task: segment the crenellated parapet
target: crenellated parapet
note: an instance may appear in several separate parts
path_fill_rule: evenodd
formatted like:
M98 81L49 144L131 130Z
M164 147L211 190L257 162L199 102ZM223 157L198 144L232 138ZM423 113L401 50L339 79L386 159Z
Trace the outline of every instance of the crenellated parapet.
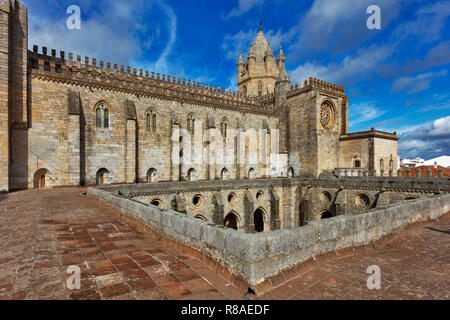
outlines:
M274 105L270 103L273 99L269 97L248 97L239 92L195 81L188 80L153 72L138 70L129 66L125 69L124 65L112 64L95 58L75 56L71 52L66 56L65 52L61 51L58 57L56 50L52 49L50 53L45 46L40 53L38 47L34 46L33 51L29 51L29 62L32 77L44 80L115 91L120 91L141 96L145 96L196 104L208 107L230 109L245 113L254 113L275 116L276 112Z
M398 141L400 139L399 138L396 132L390 133L376 130L373 127L370 131L366 131L353 133L348 133L340 136L340 140L342 141L355 140L361 139L376 138L380 138L390 140Z
M288 98L316 88L323 91L338 95L342 95L345 96L345 88L319 79L310 77L309 80L305 80L304 83L296 84L291 86L289 94L288 92Z

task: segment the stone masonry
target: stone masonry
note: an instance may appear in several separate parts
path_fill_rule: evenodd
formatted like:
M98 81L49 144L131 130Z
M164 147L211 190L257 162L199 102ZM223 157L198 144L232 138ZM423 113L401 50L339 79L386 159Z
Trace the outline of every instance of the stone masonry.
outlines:
M397 135L388 133L365 134L349 134L349 101L344 88L321 80L311 78L300 84L292 84L285 68L285 57L281 48L276 60L261 28L245 63L241 55L238 62L239 92L211 85L118 65L93 58L77 56L35 46L28 51L28 37L27 8L15 0L1 0L0 94L2 98L0 108L1 133L0 168L1 172L0 189L5 192L29 188L171 181L229 179L233 180L275 177L316 177L339 168L354 168L356 158L359 165L371 175L388 174L390 161L397 162ZM198 161L193 164L179 163L189 155L189 142L194 146L203 146L203 153L191 152L194 157L214 160L214 162ZM225 147L233 145L235 152L227 155ZM221 134L225 144L218 148ZM220 165L221 158L232 160ZM239 133L232 136L232 129Z

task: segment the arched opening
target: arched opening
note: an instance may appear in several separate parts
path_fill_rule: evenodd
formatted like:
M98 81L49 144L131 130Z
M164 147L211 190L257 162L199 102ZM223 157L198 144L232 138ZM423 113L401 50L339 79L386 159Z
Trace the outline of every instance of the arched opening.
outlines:
M221 172L220 179L223 180L228 180L230 176L229 170L227 168L223 168L223 170Z
M46 169L41 169L37 171L34 176L34 188L45 188L48 176L48 170Z
M195 195L192 200L192 202L194 206L194 207L198 208L202 206L203 206L204 202L204 198L200 195Z
M154 199L151 201L151 205L153 205L160 208L163 208L163 204L162 200L158 199Z
M235 213L231 212L226 217L224 221L224 226L237 230L238 230L238 219Z
M264 196L264 192L262 191L258 191L256 195L256 198L258 201L263 200Z
M262 96L263 84L260 80L258 83L258 96L260 97Z
M359 160L355 160L354 165L355 168L360 168L361 166L361 161Z
M331 212L329 211L325 211L321 213L321 219L326 219L333 218L333 216Z
M361 194L357 196L355 200L356 206L361 209L367 209L370 207L371 201L369 197L368 196L364 194Z
M188 170L187 177L187 181L193 181L195 178L196 170L193 168L192 168Z
M197 215L193 218L197 219L207 222L209 221L202 215Z
M228 201L229 203L233 203L236 197L237 196L233 193L230 193L228 196Z
M288 178L294 178L295 175L294 170L292 167L288 170Z
M154 168L152 168L148 170L147 175L147 181L148 183L155 182L156 180L157 174L157 170Z
M325 191L321 193L320 198L320 202L323 204L328 206L332 200L332 197L330 193L326 191Z
M96 175L96 183L97 185L101 185L105 184L106 179L105 181L106 175L110 172L107 169L103 168L99 170L98 171Z
M299 208L299 225L300 227L306 225L305 220L307 208L307 203L306 201L302 201Z
M256 177L256 170L254 168L250 168L248 172L248 179L255 179Z
M263 232L264 230L264 211L261 209L257 209L254 214L254 219L255 231L258 232Z

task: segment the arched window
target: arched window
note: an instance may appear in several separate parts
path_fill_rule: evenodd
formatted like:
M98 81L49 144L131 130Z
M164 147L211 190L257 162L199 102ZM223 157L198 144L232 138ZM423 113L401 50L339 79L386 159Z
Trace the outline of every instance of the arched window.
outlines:
M223 168L223 170L221 172L221 180L228 180L230 176L230 173L227 168Z
M150 131L151 123L151 116L148 112L146 116L146 131Z
M102 126L102 110L99 108L97 108L96 111L96 126L99 128L103 127Z
M247 88L245 85L243 88L243 95L246 96L247 96Z
M227 135L228 127L228 122L226 118L224 118L221 123L220 128L223 139L226 139Z
M146 130L149 132L156 132L157 130L157 116L153 110L148 110L146 114Z
M153 132L156 132L157 130L157 118L156 114L153 114L152 119L152 126Z
M147 171L147 181L148 183L155 182L157 177L157 170L154 168L152 168Z
M109 128L109 112L108 108L105 103L98 103L96 107L96 127L99 128L105 128L105 129Z
M248 179L255 179L256 177L256 170L253 168L251 168L248 172Z
M194 181L196 177L196 170L193 168L192 168L188 170L187 177L187 181Z
M104 128L109 128L109 112L107 108L105 108L104 111Z
M354 165L355 168L360 168L361 166L361 161L359 160L355 160Z
M288 171L288 178L294 178L295 174L295 172L293 168L291 167Z
M188 132L192 135L194 135L195 131L195 116L192 114L191 113L188 117L187 122L187 128Z
M261 81L258 83L258 96L261 97L262 95L262 93L263 85Z
M380 170L384 170L384 161L382 158L380 161Z

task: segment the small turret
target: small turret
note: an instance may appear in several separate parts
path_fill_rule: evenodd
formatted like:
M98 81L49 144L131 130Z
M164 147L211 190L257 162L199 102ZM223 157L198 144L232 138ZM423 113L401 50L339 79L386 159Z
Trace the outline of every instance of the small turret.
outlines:
M250 75L254 74L256 65L256 56L255 54L253 45L252 45L248 54L247 61L249 75Z
M282 47L280 47L280 51L277 57L277 62L278 70L281 71L282 64L283 66L285 62L285 57L283 52Z
M245 69L245 63L242 56L242 52L240 52L240 55L237 63L238 69L238 82L240 82L243 76Z

